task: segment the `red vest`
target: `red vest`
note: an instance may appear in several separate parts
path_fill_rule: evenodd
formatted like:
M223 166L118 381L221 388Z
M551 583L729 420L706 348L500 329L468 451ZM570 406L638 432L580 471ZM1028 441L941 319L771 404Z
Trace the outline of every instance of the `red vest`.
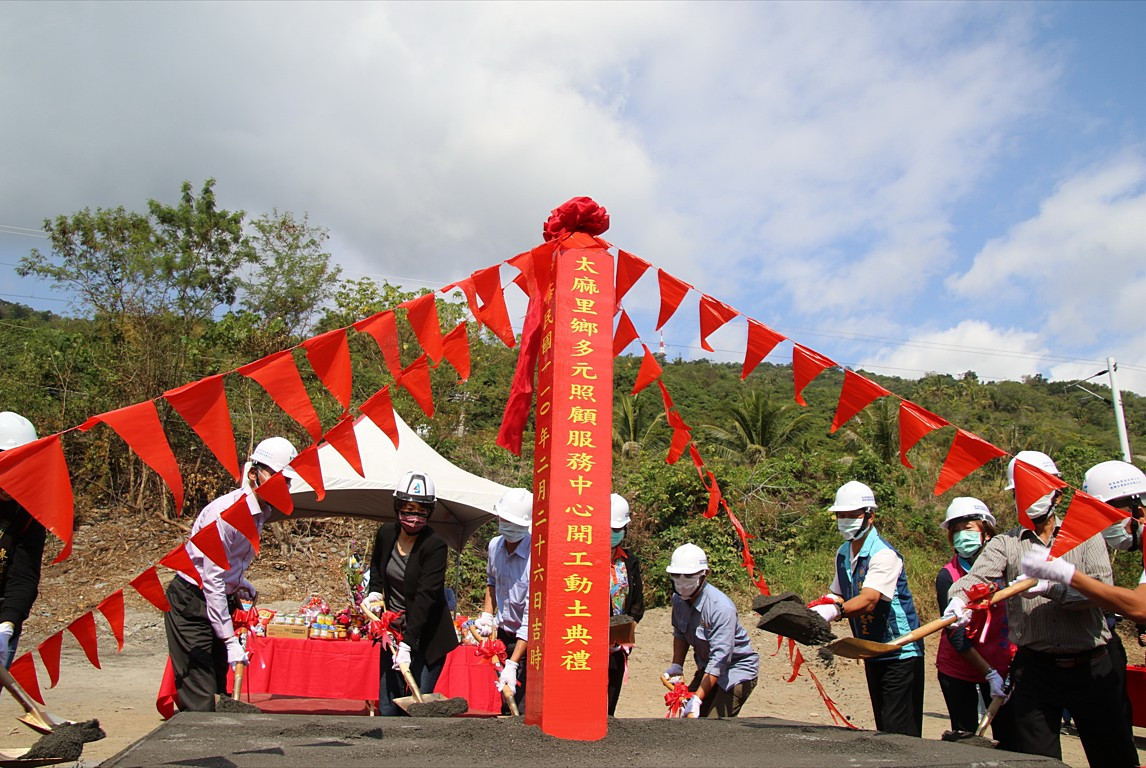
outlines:
M1001 602L988 609L990 613L989 625L986 632L974 641L974 647L989 665L1005 677L1009 668L1017 647L1008 639L1008 626L1005 602ZM942 632L935 665L941 673L954 678L970 682L984 682L984 676L953 647L945 631ZM958 562L957 555L943 567L951 574L954 583L966 573Z

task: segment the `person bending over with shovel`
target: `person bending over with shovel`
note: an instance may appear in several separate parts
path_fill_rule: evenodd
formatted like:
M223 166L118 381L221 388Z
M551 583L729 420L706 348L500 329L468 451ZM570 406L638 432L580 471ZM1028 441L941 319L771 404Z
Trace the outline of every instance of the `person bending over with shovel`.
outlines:
M879 534L874 525L876 502L872 489L859 481L850 481L839 488L830 511L835 514L838 529L844 540L835 557L835 576L829 593L809 606L829 622L848 618L854 638L887 644L919 627L913 596L908 586L902 557ZM865 659L865 673L877 730L920 737L922 733L925 673L922 641L905 643L899 649Z
M712 718L736 717L756 686L759 672L759 657L752 647L746 631L739 621L735 605L729 597L706 581L708 566L706 555L700 547L688 542L675 550L666 569L672 579L674 588L671 617L673 633L672 662L662 675L669 687L674 686L683 679L683 666L689 647L693 649L697 670L689 688L693 695L685 703L681 716Z
M394 492L393 504L398 521L382 524L377 532L371 557L368 593L362 603L368 606L383 603L387 611L403 614L392 625L402 636L395 648L386 642L380 645L380 671L379 716L395 716L406 714L394 700L404 695L406 686L401 676L407 669L421 695L432 693L443 668L446 657L458 644L445 594L445 577L448 560L448 544L427 525L436 504L436 492L432 479L425 472L411 471L401 478Z
M217 523L218 532L229 568L223 569L189 541L185 547L204 584L201 589L188 575L179 572L167 587L166 596L171 608L164 617L168 647L175 679L177 704L182 711L216 711L216 694L225 694L227 669L247 662L247 656L234 630L231 611L239 608L239 592L244 591L253 599L256 595L255 587L243 576L255 556L254 547L244 534L222 519L221 515L237 502L244 500L258 532L274 508L255 495L254 489L281 471L288 481L295 476L288 466L298 453L290 441L281 437L269 437L258 444L245 465L242 486L212 501L196 517L191 536L213 523Z

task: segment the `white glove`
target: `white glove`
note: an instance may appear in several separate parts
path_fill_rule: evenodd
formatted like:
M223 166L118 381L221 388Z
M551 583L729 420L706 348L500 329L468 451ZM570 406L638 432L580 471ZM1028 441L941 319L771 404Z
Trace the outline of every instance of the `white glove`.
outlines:
M0 664L7 668L10 654L10 643L15 630L13 622L4 621L0 625Z
M373 605L384 602L383 594L376 592L371 592L362 599L361 605L370 609L372 613L376 613L373 608Z
M1033 598L1039 596L1045 596L1054 585L1054 582L1043 579L1039 579L1037 583L1020 594L1024 598ZM1024 573L1020 573L1019 576L1010 584L1013 584L1031 577ZM1073 572L1073 565L1071 569Z
M237 592L238 591L245 591L251 600L254 601L258 595L257 590L251 582L244 577L241 577Z
M1022 571L1030 577L1051 581L1069 586L1076 569L1075 565L1060 558L1048 561L1049 551L1044 548L1034 548L1023 555L1021 562ZM1026 593L1029 594L1039 587L1035 586Z
M475 626L479 634L483 637L488 637L493 634L495 625L494 616L487 612L483 612L475 622Z
M699 718L702 701L699 696L693 695L685 704L681 711L681 717L686 718Z
M663 675L670 683L674 684L683 680L683 668L681 664L672 663L665 671Z
M403 666L409 668L411 661L411 648L404 642L400 642L397 647L397 651L393 656L393 662L392 667L396 670Z
M994 698L1001 698L1005 696L1004 685L1004 680L996 670L992 668L985 676L986 682L989 684L991 697Z
M248 661L248 656L237 636L226 639L225 643L227 654L227 662L232 668L237 664L246 664Z
M834 603L830 604L813 605L810 609L822 617L826 622L831 623L839 618L839 608L837 604Z
M517 690L517 682L518 662L511 660L507 660L504 665L496 684L498 689L503 689L508 687L511 693Z
M957 628L965 627L970 621L972 617L972 612L966 608L966 603L964 599L957 597L952 597L949 601L941 617L946 618L953 616L957 618L953 625Z

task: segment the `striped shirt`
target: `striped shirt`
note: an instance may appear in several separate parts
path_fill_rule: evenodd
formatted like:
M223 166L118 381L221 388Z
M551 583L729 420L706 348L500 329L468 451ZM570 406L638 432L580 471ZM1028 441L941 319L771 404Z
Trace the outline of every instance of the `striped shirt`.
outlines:
M1102 610L1080 593L1062 584L1054 584L1045 594L1029 598L1018 595L1006 600L1010 639L1019 647L1050 654L1069 654L1083 652L1104 645L1111 637ZM951 585L950 595L964 597L967 589L975 583L986 583L1001 578L1009 582L1019 578L1022 554L1045 545L1034 532L1023 528L1015 528L988 541L967 574ZM1063 554L1062 559L1072 563L1080 571L1107 584L1112 584L1112 571L1105 542L1099 534Z

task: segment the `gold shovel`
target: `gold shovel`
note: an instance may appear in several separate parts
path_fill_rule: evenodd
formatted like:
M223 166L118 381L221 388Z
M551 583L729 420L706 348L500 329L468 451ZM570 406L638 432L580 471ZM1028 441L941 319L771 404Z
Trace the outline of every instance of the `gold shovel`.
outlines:
M514 692L510 690L509 686L501 685L498 688L512 716L516 717L520 715L516 702ZM475 627L471 625L469 629L472 635L480 646L484 639L480 634ZM495 662L495 669L500 669L501 665Z
M73 723L75 722L55 715L44 709L21 688L16 680L4 666L0 664L0 684L3 688L7 689L26 711L26 714L18 719L37 732L44 734L51 733L54 727Z
M404 697L393 698L393 703L409 714L410 705L419 704L448 701L449 699L440 693L421 693L411 673L408 665L403 664L399 666L399 670L413 695ZM379 616L371 609L367 603L363 602L359 607L371 622L379 620ZM396 647L392 633L390 637L392 647ZM383 604L382 611L386 610ZM382 605L380 602L374 605Z
M955 623L958 617L952 616L934 620L888 643L883 643L857 638L842 638L826 646L828 651L843 658L860 659L868 659L901 649L905 645L914 642ZM1037 584L1038 579L1028 578L997 591L990 596L989 604L992 605L1027 590Z

